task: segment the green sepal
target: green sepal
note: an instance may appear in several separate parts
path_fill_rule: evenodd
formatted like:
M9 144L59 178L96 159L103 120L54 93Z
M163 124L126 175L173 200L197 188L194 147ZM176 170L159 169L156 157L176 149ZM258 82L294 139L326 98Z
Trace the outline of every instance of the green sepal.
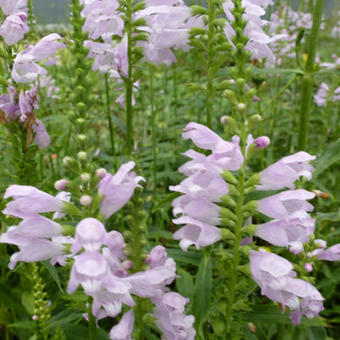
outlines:
M257 185L260 184L260 176L259 174L255 174L253 175L247 180L245 184L245 188L252 187Z
M253 200L248 202L242 207L242 211L245 212L255 213L257 209L257 201L255 200Z
M143 10L145 7L145 2L143 1L141 1L137 3L132 7L132 12L134 13L140 10Z
M224 227L229 227L234 228L236 224L235 223L233 220L226 218L221 218L221 225Z
M229 194L223 196L222 195L221 200L223 204L228 206L234 208L236 207L236 203Z
M248 225L242 228L242 236L251 236L255 235L255 233L257 229L258 225L251 224L249 225Z
M234 175L229 171L224 171L222 174L222 178L229 183L236 185L238 184L238 181Z
M204 7L196 5L192 5L194 6L190 6L191 11L193 15L194 16L199 15L203 15L208 13L208 10Z
M231 230L224 228L219 229L221 230L221 235L223 240L234 240L235 238L235 237L234 233L230 231Z
M62 234L62 235L67 236L74 236L75 232L75 230L76 230L74 226L68 225L61 225L62 229L63 229Z
M237 267L238 271L244 274L249 277L250 276L251 276L250 264L248 262L247 264L241 265Z
M78 216L82 216L82 214L80 210L74 205L73 204L68 202L64 202L63 206L61 210L64 213L68 215Z
M222 94L223 96L224 97L228 99L235 105L237 105L238 102L237 101L236 95L234 91L227 89L225 90L224 90Z
M190 28L190 35L194 36L198 35L202 35L207 34L207 30L203 28L199 27L194 27Z
M222 218L229 219L233 221L236 221L237 220L237 216L233 213L227 208L222 207L220 210L220 215Z

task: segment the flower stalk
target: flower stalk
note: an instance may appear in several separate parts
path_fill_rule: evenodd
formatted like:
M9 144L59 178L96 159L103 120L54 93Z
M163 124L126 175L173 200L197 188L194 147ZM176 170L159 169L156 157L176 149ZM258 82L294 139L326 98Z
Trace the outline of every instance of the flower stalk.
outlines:
M315 59L317 50L319 33L325 0L316 0L316 2L313 13L313 24L311 34L308 41L307 60L303 77L302 82L302 91L300 109L299 135L298 138L298 150L305 150L308 143L308 139L309 125L310 115L312 104L312 100L314 80L315 66Z

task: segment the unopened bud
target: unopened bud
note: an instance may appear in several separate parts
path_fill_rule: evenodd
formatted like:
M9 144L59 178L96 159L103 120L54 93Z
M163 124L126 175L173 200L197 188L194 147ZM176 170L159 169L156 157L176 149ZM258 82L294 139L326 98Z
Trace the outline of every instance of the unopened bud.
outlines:
M84 183L88 183L91 179L91 177L89 173L82 173L80 176L81 181Z
M314 244L319 248L325 249L327 245L327 242L324 240L320 239L316 239L315 241L314 239Z
M290 246L289 251L294 254L299 254L304 250L303 245L301 242L297 241L294 241L290 243Z
M77 138L80 142L84 142L86 140L87 136L83 134L79 134L77 137Z
M76 120L77 124L82 125L85 123L85 119L83 118L79 118Z
M100 168L96 170L96 176L100 178L102 178L107 174L107 170L103 168Z
M237 106L238 109L242 111L245 109L246 105L243 103L239 103Z
M80 204L84 206L89 206L92 202L92 197L88 195L84 195L82 196L81 196L80 200Z
M85 161L87 158L87 153L83 151L81 151L77 153L77 156L79 160Z
M254 140L254 145L255 143L256 147L261 149L262 148L266 148L270 143L270 139L266 136L263 136L259 137Z
M233 240L235 239L235 235L230 230L225 228L221 228L220 231L221 229L221 236L223 240Z
M69 184L68 180L64 179L63 179L56 181L54 185L55 189L59 191L64 191L67 187Z
M312 272L313 270L313 265L310 263L305 263L304 265L304 269L308 272Z
M32 317L32 320L37 321L38 319L38 315L34 314Z
M77 161L73 158L69 156L67 156L63 158L63 164L65 167L69 167L75 164L76 162Z

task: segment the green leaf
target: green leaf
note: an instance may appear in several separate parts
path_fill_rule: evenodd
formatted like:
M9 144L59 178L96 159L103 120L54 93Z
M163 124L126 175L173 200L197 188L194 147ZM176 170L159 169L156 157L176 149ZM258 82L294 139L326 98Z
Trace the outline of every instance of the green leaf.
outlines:
M317 178L320 175L332 165L338 162L340 162L340 151L339 153L340 145L340 137L338 140L329 145L321 156L317 158L317 165L314 170L313 173L313 178Z
M212 282L212 263L211 259L207 254L202 258L196 278L193 297L192 302L192 306L191 311L195 317L195 322L198 333L204 338L202 334L202 327L208 316L211 298Z
M32 292L25 291L22 295L21 300L22 304L25 308L29 314L33 314L34 306L34 297Z
M14 323L8 325L8 327L15 328L20 328L31 329L35 327L35 322L33 321L23 321Z
M310 327L306 329L307 336L308 340L326 340L327 338L327 334L324 328L320 327Z
M178 268L177 272L180 277L176 279L176 284L178 292L183 296L188 297L191 301L193 295L194 287L192 276L185 270L181 268Z
M165 196L164 198L155 204L152 210L152 214L153 213L162 207L166 205L176 198L180 196L181 194L177 192L174 192L170 194Z
M43 263L53 279L57 285L60 291L63 292L65 292L64 291L61 286L61 282L60 281L58 272L54 266L53 267L49 261L43 261Z
M189 252L191 251L183 252L181 249L167 248L167 254L171 257L176 261L198 266L199 266L202 258L202 255L195 252Z

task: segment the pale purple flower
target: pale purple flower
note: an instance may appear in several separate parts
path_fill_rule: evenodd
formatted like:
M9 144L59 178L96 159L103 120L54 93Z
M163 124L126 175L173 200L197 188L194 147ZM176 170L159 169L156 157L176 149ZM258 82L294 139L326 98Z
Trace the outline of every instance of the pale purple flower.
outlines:
M0 34L4 39L7 45L11 46L15 44L24 38L24 35L29 31L28 26L26 22L27 18L27 14L23 12L20 12L15 14L7 16L0 28Z
M60 35L56 33L53 33L43 37L37 44L35 44L29 52L29 54L35 58L35 61L40 61L44 59L48 58L54 55L60 49L64 49L66 45L58 41L63 39Z
M9 84L8 87L8 93L0 96L0 110L4 112L6 121L10 122L10 121L18 119L20 115L20 111L19 106L16 102L15 98L16 94L16 88Z
M180 240L180 246L183 251L187 251L187 250L190 245L194 245L198 249L201 247L205 247L215 243L221 239L221 230L215 226L199 221L188 216L183 216L173 220L173 223L178 224L186 224L184 226L174 233L173 238L176 240Z
M74 257L75 259L71 270L70 277L67 288L67 292L70 294L74 292L77 288L79 284L81 284L86 294L91 296L101 289L102 283L106 277L109 269L108 268L107 263L103 255L98 252L83 252L83 253Z
M29 262L36 262L50 259L53 263L59 260L55 259L65 254L64 246L62 244L54 242L53 238L57 236L61 236L62 228L59 224L49 219L39 215L33 215L30 217L24 218L19 224L18 226L13 226L8 229L7 232L2 234L0 238L0 243L7 243L17 245L19 249L19 251L13 254L10 259L9 269L13 269L18 261Z
M225 195L229 192L228 184L218 175L213 173L205 172L198 172L190 176L182 181L180 185L174 186L169 187L170 190L180 192L195 197L202 197L207 199L213 202L219 202L222 200L220 198Z
M142 180L144 180L143 177L135 175L135 172L131 172L135 165L134 161L131 161L123 165L122 165L115 175L107 173L98 184L98 193L104 197L101 203L100 210L101 214L106 218L108 218L114 213L123 207L130 199L133 194L136 187L141 187L138 183Z
M149 264L150 268L153 268L161 265L164 264L167 257L167 254L165 248L162 246L158 245L153 248L152 249L147 257L145 261L145 263Z
M292 264L283 258L275 254L267 252L259 252L251 250L250 255L250 261L251 271L253 278L261 288L261 293L272 300L282 304L283 307L288 306L293 312L291 316L293 323L298 324L302 315L306 315L309 319L317 316L319 312L323 310L322 302L323 298L316 288L309 283L303 280L295 278L296 274L293 270Z
M47 71L39 65L35 63L35 57L27 53L19 53L14 60L12 72L12 77L16 82L21 83L27 83L35 81L39 75L46 75Z
M244 30L244 34L248 36L248 41L245 47L245 49L250 51L253 59L267 58L269 62L273 63L275 58L273 53L267 44L269 44L281 38L281 36L274 36L271 38L264 32L262 28L267 22L260 18L265 15L265 8L268 6L269 2L259 2L246 0L242 0L241 4L245 11L242 18L248 22ZM223 4L223 8L228 20L230 21L234 21L234 17L232 11L234 8L234 4L232 0L226 0ZM236 34L230 23L227 22L224 31L226 36L233 46L232 37Z
M4 200L11 197L14 199L8 203L2 213L18 217L23 218L42 213L48 212L61 211L64 205L63 201L32 186L12 185L7 188L7 189L4 195Z
M131 337L134 325L134 313L132 309L131 310L125 313L118 324L112 328L109 335L111 340L129 340L133 339Z
M327 84L323 82L324 83L321 83L320 87L317 93L314 97L314 101L316 102L317 106L321 107L325 107L327 103L329 88Z
M36 119L32 126L32 128L35 134L34 137L34 142L38 145L41 150L49 145L50 145L50 138L43 123L38 119Z
M19 12L23 10L25 11L27 6L27 0L0 0L0 6L2 10L5 15L10 15Z
M185 306L189 301L189 299L183 297L177 293L173 292L168 292L153 298L152 300L155 305L155 308L152 315L156 318L156 324L158 328L162 331L164 335L167 340L194 340L196 333L193 327L194 321L194 317L191 315L184 315Z
M332 261L330 262L340 261L340 244L336 244L327 249L323 250L320 249L320 250L317 254L318 259L321 260Z
M257 202L257 210L262 213L272 218L279 219L283 219L288 217L298 211L305 211L309 212L313 210L313 205L305 201L315 197L314 193L307 191L303 189L298 189L296 190L288 190L272 196L262 199Z
M229 151L235 146L231 143L224 140L219 136L207 127L201 124L190 122L186 126L183 130L182 137L185 139L191 139L194 144L200 148L206 150L210 150L215 153L224 153Z
M285 157L273 164L268 167L260 173L260 184L257 188L257 190L277 190L285 188L294 189L295 187L294 182L298 180L302 176L310 180L312 177L312 172L314 167L307 163L317 158L303 151L301 151L289 156Z
M37 91L38 87L34 85L30 90L24 91L22 88L19 95L19 106L21 115L20 116L20 121L22 122L26 121L28 115L30 115L37 106L37 99L38 101L37 95Z
M119 1L114 1L104 0L102 1L97 0L89 2L85 2L85 5L82 11L82 15L86 18L83 26L83 30L89 33L89 37L95 40L101 37L105 42L111 41L113 35L117 35L122 36L124 26L124 22L120 14L117 10L119 6Z
M220 216L220 207L205 198L201 197L192 197L189 195L184 195L177 198L172 202L173 209L173 213L176 217L179 213L180 214L186 215L205 223L213 225L218 225L221 223Z
M314 233L315 225L315 220L309 215L303 211L297 211L292 215L280 220L273 220L269 222L262 224L258 225L255 235L270 243L277 246L288 247L292 242L296 242L305 243L309 241L309 236Z
M133 274L126 278L127 282L131 285L131 293L144 298L149 297L149 298L154 297L158 295L163 291L165 286L172 283L176 277L176 265L175 261L171 258L165 256L164 262L159 261L159 265L154 266L149 269Z
M270 139L266 136L263 136L259 137L254 140L254 144L255 144L257 148L266 148L270 143Z
M78 223L76 227L75 240L72 246L72 252L76 253L82 248L89 252L94 252L99 250L103 244L106 234L105 226L98 220L94 218L85 218Z

